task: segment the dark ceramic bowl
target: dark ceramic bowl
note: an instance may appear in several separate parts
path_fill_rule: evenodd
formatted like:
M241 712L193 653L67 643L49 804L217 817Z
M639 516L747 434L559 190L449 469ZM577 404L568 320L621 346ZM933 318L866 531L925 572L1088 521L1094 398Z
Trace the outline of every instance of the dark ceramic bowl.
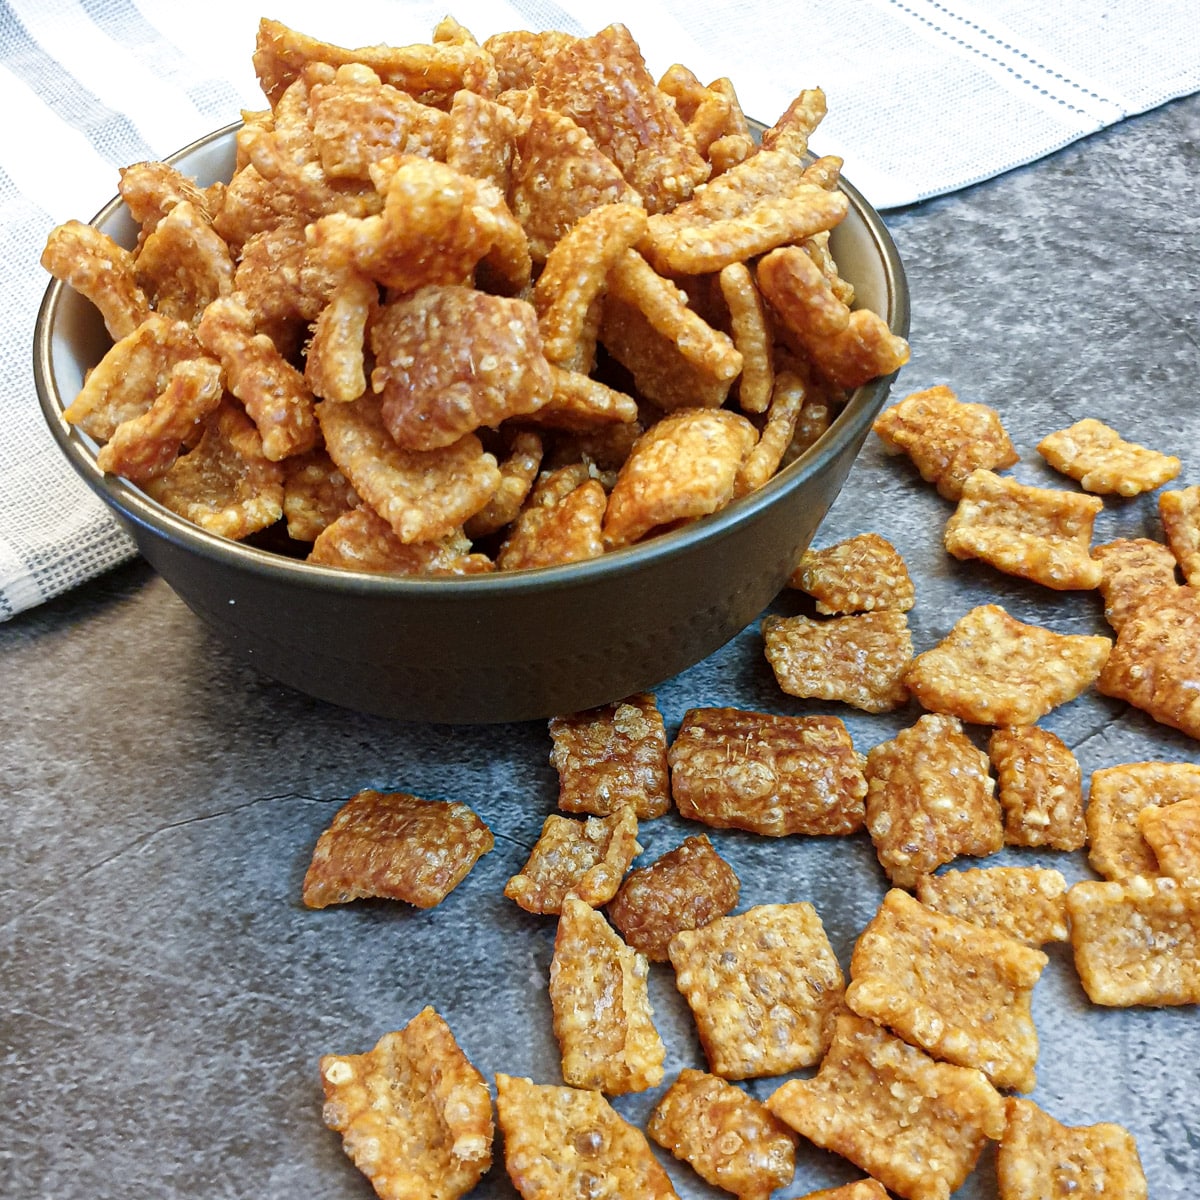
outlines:
M192 610L206 621L240 658L278 680L325 701L389 717L456 723L528 720L585 708L652 687L710 654L756 617L776 594L835 498L891 385L891 376L859 387L821 441L760 489L707 519L595 560L558 567L461 578L392 578L319 567L213 536L168 511L130 484L97 468L94 443L61 418L89 369L111 344L94 309L55 281L48 289L36 323L34 361L37 389L47 422L68 460L135 539L140 551ZM905 276L895 246L877 214L851 185L843 184L852 208L832 241L841 273L854 284L861 302L884 316L896 333L908 333L909 311ZM174 155L171 161L202 183L229 176L233 167L235 125L215 132ZM121 200L115 198L92 222L130 247L136 230Z

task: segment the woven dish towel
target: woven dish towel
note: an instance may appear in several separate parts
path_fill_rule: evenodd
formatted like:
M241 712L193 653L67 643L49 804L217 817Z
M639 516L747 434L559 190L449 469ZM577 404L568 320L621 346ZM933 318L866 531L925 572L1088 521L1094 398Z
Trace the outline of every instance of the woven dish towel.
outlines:
M414 0L331 6L324 0L277 0L265 14L343 46L424 41L448 10L479 37L508 28L555 28L586 35L615 20L629 25L656 76L677 60L706 80L728 74L749 114L771 121L802 87L820 85L828 95L829 115L813 140L814 150L843 155L848 176L878 208L894 208L969 185L1043 156L1095 130L1200 88L1200 20L1187 0L840 0L810 6L790 0L647 0L586 3L581 0ZM239 0L208 0L202 7L163 0L12 0L0 5L0 104L7 115L0 151L0 329L0 621L61 593L134 554L133 546L66 463L44 427L34 394L30 361L34 319L47 279L37 262L49 228L71 217L88 218L114 194L118 166L167 154L262 103L250 61L259 11Z

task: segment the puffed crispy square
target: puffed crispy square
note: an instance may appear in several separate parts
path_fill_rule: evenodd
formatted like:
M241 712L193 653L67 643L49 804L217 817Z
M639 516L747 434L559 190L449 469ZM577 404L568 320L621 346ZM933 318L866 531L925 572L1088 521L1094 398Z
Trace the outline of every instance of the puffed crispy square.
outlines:
M388 523L367 506L360 504L335 519L315 538L307 562L370 573L402 575L460 575L485 573L494 569L494 563L485 555L471 552L469 542L461 532L451 533L435 542L402 543Z
M1094 418L1085 418L1067 428L1048 435L1037 446L1038 451L1054 469L1076 480L1088 492L1132 497L1155 489L1178 475L1182 465L1179 459L1123 440L1115 429Z
M1097 496L1025 485L983 469L973 471L964 482L958 507L947 523L944 538L946 549L958 559L979 559L1009 574L1025 578L1057 590L1087 590L1098 586L1103 571L1089 553L1094 521L1104 504Z
M1058 870L1034 867L995 867L950 871L937 875L923 875L917 884L917 898L928 908L995 930L1028 946L1038 947L1048 942L1064 942L1069 938L1065 899L1067 887L1064 877Z
M603 485L596 479L588 479L561 498L539 503L535 495L516 517L497 555L497 565L504 570L525 569L549 566L595 558L604 552L602 525L608 501Z
M1194 586L1200 586L1200 485L1164 492L1159 496L1159 512L1168 545L1188 584Z
M1138 829L1152 849L1162 873L1183 882L1200 884L1200 794L1185 799L1141 809L1137 816Z
M1151 600L1138 607L1123 626L1097 682L1097 689L1104 694L1124 700L1145 711L1156 720L1200 740L1200 588L1188 586L1164 589L1153 594Z
M1065 1127L1030 1100L1012 1097L1006 1101L1007 1123L997 1153L997 1177L1000 1200L1077 1200L1088 1195L1125 1200L1148 1200L1147 1185L1133 1136L1122 1126L1106 1122L1084 1127Z
M790 577L789 585L815 597L817 612L824 614L845 614L882 610L905 612L911 609L915 601L915 588L903 559L893 545L878 534L864 533L818 550L807 549Z
M921 877L962 854L984 856L998 851L1003 846L1003 829L986 756L974 746L955 717L927 715L889 741L876 745L867 754L866 824L880 862L892 883L912 889Z
M654 1025L647 985L649 960L626 945L601 913L576 896L569 895L563 900L549 975L549 992L553 1013L553 1029L560 1046L563 1081L570 1086L591 1088L613 1095L645 1090L662 1082L665 1047Z
M815 1078L788 1080L765 1101L770 1110L816 1145L844 1156L889 1189L911 1200L947 1200L971 1172L987 1140L999 1138L1004 1130L1004 1100L980 1071L935 1061L875 1023L845 1011L838 1016L833 1042Z
M668 946L674 935L684 929L696 929L729 912L737 905L741 884L732 867L718 854L705 834L687 837L682 843L647 866L629 872L607 910L610 918L627 943L652 961L669 961Z
M367 897L397 898L424 909L437 905L463 880L479 858L491 850L495 839L486 825L465 803L425 800L406 793L383 793L367 788L349 799L318 840L303 886L303 902L314 909Z
M676 984L691 1008L711 1072L731 1080L786 1072L818 1063L829 1043L834 1014L842 1001L844 978L816 910L808 903L758 905L740 914L718 918L699 929L680 931L669 943L669 956L675 971Z
M1123 764L1094 771L1091 777L1086 820L1089 843L1089 861L1097 872L1110 881L1120 881L1136 875L1156 876L1162 873L1155 852L1139 830L1139 813L1150 805L1165 805L1200 797L1200 765L1181 762L1148 761Z
M797 834L849 834L862 828L867 787L861 760L841 719L830 716L784 716L726 708L688 709L668 754L673 799L680 815L719 828L736 828L770 836Z
M689 1165L707 1182L745 1200L767 1200L773 1190L787 1185L794 1176L797 1135L757 1100L738 1087L708 1073L689 1068L682 1070L647 1120L647 1133L652 1139Z
M938 1059L981 1070L996 1087L1032 1091L1039 1044L1031 1013L1032 990L1048 960L1046 955L1002 933L928 908L900 888L889 890L875 917L859 936L852 957L845 1001L856 1014L880 1022Z
M912 661L912 640L904 612L884 611L837 617L815 622L801 615L790 617L767 615L761 623L766 655L781 689L794 697L841 701L870 713L888 712L905 704L909 694L903 679Z
M496 33L484 40L483 46L493 57L498 75L498 86L501 92L530 87L541 64L554 52L575 40L574 36L555 30L537 32L516 30Z
M948 500L960 500L964 481L977 468L999 470L1017 463L1018 456L997 412L984 404L960 402L949 387L939 385L911 394L882 413L874 422L873 430L893 453L907 453L924 480L935 484L940 494Z
M631 807L622 807L607 817L577 821L554 814L548 815L524 868L508 881L503 893L527 911L535 913L559 913L568 892L592 907L605 904L615 896L629 866L642 849L637 840L637 819Z
M607 816L624 805L631 805L640 821L662 815L670 808L670 797L665 726L654 695L640 692L615 703L550 719L549 730L553 743L549 761L558 771L560 787L558 805L562 811Z
M1069 889L1067 900L1075 964L1082 984L1092 1003L1117 1007L1140 1005L1156 1006L1200 1003L1200 886L1185 886L1172 879L1137 877L1121 882L1081 882Z
M1086 843L1080 766L1072 751L1052 732L1033 725L1002 727L992 732L987 750L997 777L997 794L1004 816L1006 844L1024 846L1049 846L1061 850L1078 850Z
M502 1133L507 1174L524 1200L568 1200L585 1195L592 1200L627 1200L630 1196L652 1200L678 1200L670 1180L641 1131L622 1119L598 1090L534 1084L530 1079L496 1074L498 1124Z
M1032 724L1054 708L1075 698L1099 677L1112 648L1111 640L1102 636L1058 634L1046 628L1019 622L997 604L975 607L957 621L943 642L915 657L903 680L916 699L930 711L949 713L971 723L1010 726Z
M1095 547L1092 551L1093 558L1100 564L1102 572L1099 588L1105 604L1105 619L1118 633L1134 610L1152 593L1162 588L1176 585L1176 560L1168 547L1149 538L1121 539Z
M381 1200L455 1200L470 1191L491 1166L494 1129L491 1100L484 1078L467 1059L442 1017L427 1006L400 1031L386 1034L370 1052L357 1055L324 1055L319 1062L325 1098L324 1122L342 1135L344 1152L368 1178Z

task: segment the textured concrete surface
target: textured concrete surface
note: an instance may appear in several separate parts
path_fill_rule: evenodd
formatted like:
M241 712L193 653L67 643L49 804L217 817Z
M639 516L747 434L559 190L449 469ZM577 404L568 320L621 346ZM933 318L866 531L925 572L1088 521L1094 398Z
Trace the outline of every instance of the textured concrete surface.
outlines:
M8 1197L364 1197L372 1193L320 1120L319 1055L363 1050L432 1002L480 1068L560 1081L545 986L554 924L523 913L500 895L505 879L519 868L557 793L543 724L469 728L402 726L320 705L240 668L147 567L135 563L0 630L0 1177ZM1012 175L889 217L913 286L913 355L895 394L941 382L1000 409L1023 458L1011 473L1027 483L1053 480L1033 449L1042 435L1089 414L1186 461L1179 484L1200 483L1198 298L1200 97L1139 117ZM1067 953L1056 949L1034 996L1041 1047L1035 1099L1067 1124L1119 1121L1134 1131L1157 1200L1190 1194L1200 1167L1200 1121L1194 1101L1200 1022L1194 1009L1105 1011L1088 1006ZM375 901L310 913L299 903L300 884L314 841L343 798L366 785L470 802L497 833L496 847L441 907L427 912ZM817 544L873 529L894 541L913 569L919 598L911 619L917 649L929 648L967 608L989 599L1062 632L1107 632L1095 594L1057 595L946 556L939 540L950 506L871 439ZM815 902L843 964L885 885L865 839L775 841L719 832L713 837L742 878L742 904L803 899ZM1076 752L1085 771L1138 759L1200 760L1200 745L1115 702L1091 693L1044 719ZM834 709L789 699L777 689L751 628L705 662L661 686L658 697L671 730L691 705L728 704L793 714ZM668 1076L703 1057L668 967L654 968L651 993L668 1051ZM1107 502L1095 540L1157 532L1153 498ZM848 1164L808 1147L787 1197L856 1177ZM916 719L916 708L878 718L840 709L862 751ZM673 815L642 827L647 861L677 843L686 831ZM1090 875L1081 855L1007 852L994 861L1056 864L1073 880ZM986 1154L961 1196L995 1197L993 1158ZM682 1197L717 1196L680 1164L668 1164ZM476 1194L514 1195L499 1165ZM617 1101L627 1118L643 1119L653 1094ZM796 598L781 596L775 610L797 611Z

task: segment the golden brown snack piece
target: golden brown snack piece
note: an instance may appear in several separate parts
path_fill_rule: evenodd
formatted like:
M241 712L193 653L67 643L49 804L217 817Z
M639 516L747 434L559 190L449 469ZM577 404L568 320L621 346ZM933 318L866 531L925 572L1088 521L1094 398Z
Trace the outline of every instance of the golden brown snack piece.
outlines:
M386 1034L369 1053L354 1055L324 1055L319 1062L325 1098L323 1121L342 1135L344 1151L369 1180L381 1200L411 1200L418 1195L433 1200L456 1200L471 1190L491 1165L494 1130L490 1095L484 1078L467 1059L442 1017L427 1006L400 1031Z
M897 1195L912 1200L946 1200L966 1179L988 1139L998 1139L1004 1131L1004 1100L979 1070L937 1062L873 1022L844 1011L838 1018L833 1042L815 1078L784 1082L765 1102L773 1113L817 1145L844 1156Z
M189 202L198 208L206 219L211 221L217 198L206 193L169 163L158 161L143 161L119 169L120 180L118 190L133 220L141 226L138 241L139 247L162 218L176 205L182 201Z
M939 385L911 394L886 410L874 421L873 429L891 451L907 453L925 481L934 483L942 496L950 500L960 500L964 481L977 467L998 470L1016 464L1018 456L996 410L982 404L961 402L949 387Z
M169 319L182 319L194 324L211 301L230 293L233 287L234 265L228 245L213 229L203 208L182 199L166 213L142 243L135 260L136 280L154 310Z
M539 427L583 434L593 433L608 434L615 425L627 426L624 430L617 431L617 439L625 442L618 466L622 463L642 429L638 422L638 405L633 398L575 370L569 370L550 364L551 397L533 416L531 423ZM560 449L570 456L569 439L558 438Z
M150 304L137 283L133 255L95 227L72 220L53 228L41 256L41 265L55 277L89 300L99 311L110 336L117 341L133 333L150 314Z
M794 1176L797 1135L760 1103L741 1089L717 1077L698 1070L684 1068L646 1121L649 1137L687 1163L707 1182L745 1200L767 1200L773 1190L787 1185Z
M912 643L905 613L888 611L859 614L815 621L800 615L789 617L766 615L762 624L765 653L781 689L793 696L841 701L868 712L885 712L900 707L909 697L903 679L912 659Z
M672 98L676 112L684 122L691 141L700 155L706 158L713 142L737 130L733 109L737 99L722 87L705 87L694 73L684 65L675 62L658 81L658 89Z
M1183 883L1200 884L1200 793L1185 799L1144 808L1137 813L1138 828L1142 836L1152 849L1162 873Z
M334 521L359 505L359 497L322 448L290 459L284 463L284 487L283 510L289 537L297 541L312 542Z
M607 910L610 918L628 945L655 961L669 961L668 946L674 935L682 930L699 928L731 911L737 904L740 888L739 880L733 870L717 852L705 834L690 837L649 865L629 872Z
M766 309L750 269L744 263L736 262L724 267L718 274L719 287L729 312L731 334L735 346L743 361L742 372L737 384L739 405L745 412L764 412L771 402L774 385L774 370L772 352L772 335L767 319Z
M605 547L601 530L608 499L601 482L589 478L564 496L540 498L535 490L531 500L518 515L497 555L497 565L505 570L528 569L585 560L601 556Z
M983 469L974 470L964 481L958 508L945 526L945 548L958 559L979 559L1009 574L1026 578L1058 591L1096 588L1102 577L1101 567L1089 554L1094 521L1104 504L1098 497L1025 485Z
M592 907L605 904L615 896L629 866L642 849L637 840L637 820L632 808L624 807L603 818L593 817L581 822L553 814L545 818L540 835L521 871L506 883L504 894L527 911L535 913L560 913L568 892Z
M673 799L680 815L719 828L737 828L769 836L848 834L862 828L867 787L860 758L841 719L829 716L791 717L726 708L688 709L668 754Z
M1100 636L1064 635L1016 620L997 604L975 607L957 621L942 643L915 657L903 680L916 699L930 711L947 713L972 723L1008 726L1032 724L1054 708L1076 697L1097 680L1113 646L1111 640Z
M557 1200L586 1195L592 1200L624 1200L634 1196L651 1200L678 1200L669 1179L640 1130L620 1118L600 1091L534 1084L531 1080L497 1073L497 1120L502 1133L507 1174L524 1200Z
M403 575L462 575L483 573L493 570L493 564L486 555L470 552L470 542L460 532L449 534L437 541L412 543L401 542L388 523L367 506L360 504L330 522L316 537L307 560L313 563L369 573Z
M309 908L320 908L371 896L402 900L424 909L437 905L463 880L479 858L491 850L495 840L484 822L464 803L425 800L406 793L382 793L367 788L348 799L319 838L303 886L303 901Z
M557 30L537 32L519 30L497 33L485 39L482 47L492 55L498 75L498 85L501 92L513 89L525 89L532 85L538 69L550 55L575 40L573 36Z
M1102 573L1099 589L1104 600L1106 620L1118 633L1133 612L1149 595L1161 588L1176 586L1176 561L1170 550L1161 543L1145 538L1115 540L1094 548L1091 555L1101 566Z
M796 432L808 398L806 392L783 388L773 392L769 408L757 442L740 466L735 484L735 495L743 496L766 484L774 475L794 445Z
M1033 725L1004 727L994 730L988 743L988 752L997 777L997 794L1004 816L1006 844L1024 846L1049 846L1061 850L1078 850L1086 843L1080 766L1072 751L1053 733Z
M866 824L880 862L893 885L914 888L919 878L962 854L982 856L997 852L1003 845L1001 819L986 756L966 737L957 718L928 714L890 740L874 746L867 754Z
M666 732L654 695L640 692L617 702L549 720L549 730L553 743L550 759L559 776L558 806L562 811L607 816L626 804L631 806L640 821L662 815L670 806Z
M737 915L720 917L699 929L680 931L669 943L669 956L675 971L676 984L691 1008L711 1072L730 1080L789 1072L818 1062L829 1043L834 1013L841 1004L844 980L820 919L812 905L801 903L759 905Z
M1037 446L1038 451L1054 469L1077 480L1086 491L1103 494L1115 493L1129 498L1154 489L1179 475L1182 465L1179 459L1123 440L1115 429L1094 418L1086 418L1064 429L1048 435Z
M553 1012L553 1028L561 1050L563 1080L570 1086L591 1088L613 1095L644 1090L662 1083L665 1048L655 1027L647 987L649 967L646 958L626 945L599 912L575 895L563 899L550 970L549 991Z
M465 523L465 533L472 538L481 538L496 532L516 519L533 487L544 455L544 445L541 437L535 431L519 430L513 434L508 442L508 454L498 463L501 479L500 485L485 506Z
M1082 984L1093 1004L1120 1007L1139 1005L1159 1006L1200 1003L1200 886L1185 886L1172 879L1137 877L1121 882L1081 882L1070 888L1067 899L1075 964Z
M1062 942L1068 939L1066 904L1066 883L1061 873L1053 869L1033 867L995 867L950 871L937 875L922 876L917 882L917 898L928 908L995 930L1026 945L1037 947L1049 942Z
M1200 486L1192 486L1179 490L1163 492L1159 498L1159 512L1168 545L1188 584L1194 586L1200 586Z
M997 1152L997 1175L1000 1200L1079 1200L1088 1195L1134 1200L1147 1200L1148 1191L1134 1139L1128 1131L1117 1124L1103 1123L1085 1127L1065 1127L1031 1101L1013 1097L1006 1100L1006 1127Z
M305 359L304 380L315 397L335 401L351 401L362 395L367 385L364 360L364 348L367 325L378 312L378 291L373 282L360 275L351 275L334 289L314 324Z
M937 1059L981 1070L996 1087L1030 1091L1034 1088L1038 1041L1031 1013L1032 990L1049 959L1045 954L999 932L928 908L901 889L891 889L855 945L845 997L847 1006L860 1016L879 1022Z
M1169 588L1155 593L1128 618L1097 682L1097 689L1104 694L1128 701L1157 720L1200 740L1200 589L1190 586Z
M789 585L814 597L818 614L845 614L883 610L903 612L911 610L915 601L915 589L903 559L890 542L875 533L864 533L819 550L806 550L789 579Z
M831 1189L824 1189L806 1194L800 1200L888 1200L888 1192L874 1179L862 1179Z
M1110 881L1121 881L1136 875L1156 876L1162 873L1154 851L1140 831L1138 814L1149 806L1164 805L1200 797L1200 766L1182 762L1147 761L1123 764L1094 771L1091 777L1086 818L1089 842L1089 861L1096 871Z
M455 93L450 109L445 162L462 174L488 182L506 196L511 180L511 170L520 120L511 108L470 90L463 89Z

